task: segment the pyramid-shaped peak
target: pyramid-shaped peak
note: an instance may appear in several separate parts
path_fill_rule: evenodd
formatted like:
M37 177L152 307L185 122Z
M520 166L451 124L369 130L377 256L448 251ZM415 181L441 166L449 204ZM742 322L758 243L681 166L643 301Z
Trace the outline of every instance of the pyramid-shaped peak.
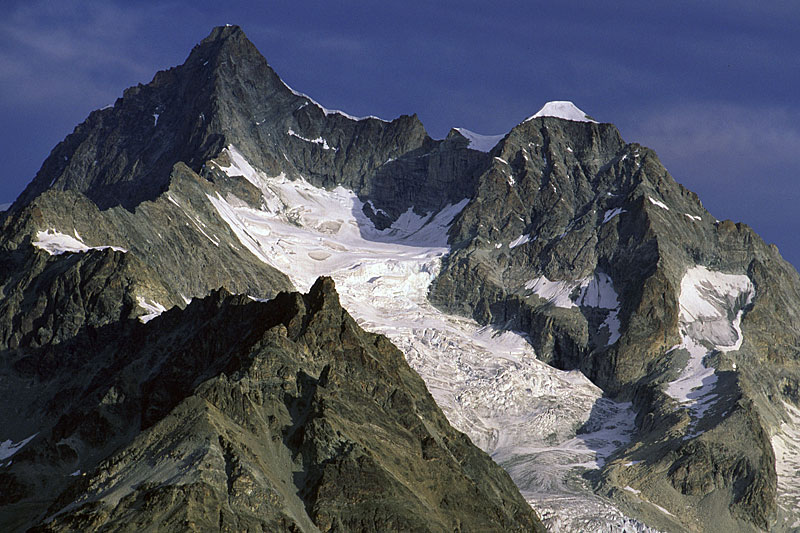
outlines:
M227 25L214 27L211 32L202 42L203 43L225 40L233 36L237 36L246 37L243 30L239 26L235 25L225 24Z
M209 35L205 38L197 45L193 49L190 58L193 56L204 61L209 58L217 56L248 57L262 57L260 53L255 46L247 37L244 32L239 26L232 25L214 27Z
M537 112L525 121L541 117L551 117L574 121L595 123L597 122L579 108L571 101L549 101Z

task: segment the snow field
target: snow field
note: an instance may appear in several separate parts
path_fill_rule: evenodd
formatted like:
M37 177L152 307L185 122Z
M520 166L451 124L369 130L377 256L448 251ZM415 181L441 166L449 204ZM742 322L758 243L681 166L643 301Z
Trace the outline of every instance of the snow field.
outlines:
M692 413L693 421L685 438L691 438L698 435L695 429L697 422L714 403L717 397L713 392L717 380L715 369L705 365L704 358L714 350L727 351L738 350L744 338L740 326L744 308L752 302L755 291L753 284L746 274L729 274L709 270L702 266L696 266L687 270L681 282L679 326L682 342L669 350L684 349L689 353L689 359L680 375L666 386L666 392Z
M448 315L434 308L426 299L429 286L439 271L441 258L448 252L446 232L453 218L466 206L466 199L439 212L420 215L409 209L391 227L379 232L363 214L361 201L350 191L340 187L328 192L301 180L290 181L283 176L268 177L253 168L230 146L232 166L220 168L232 176L242 175L261 189L265 199L262 210L250 209L234 198L208 197L239 240L261 260L287 273L298 289L306 292L320 274L334 278L343 305L365 330L386 334L404 353L410 365L424 378L429 390L454 427L462 431L510 472L525 497L552 519L554 530L585 531L584 522L621 523L626 520L615 508L591 493L580 473L599 467L612 452L629 440L634 416L629 404L619 404L603 398L601 391L578 372L561 372L537 360L529 343L519 334L482 327L470 319ZM601 274L579 281L581 304L616 309L616 295L608 277Z
M590 307L608 310L607 315L600 329L605 329L608 334L607 345L613 345L620 337L619 307L618 296L613 286L613 282L607 274L598 271L592 275L578 280L564 280L552 281L543 276L538 277L528 281L524 287L538 296L546 300L556 307L566 308L581 307Z
M505 134L495 135L482 135L463 128L453 128L470 141L469 148L484 152L488 152L502 140L505 136Z
M78 253L87 252L91 250L101 250L109 248L115 251L128 252L125 249L113 246L99 246L91 247L86 245L74 229L75 237L61 233L53 228L45 231L38 231L36 238L37 240L33 242L33 246L37 247L44 250L50 255L60 255L64 253Z
M572 121L597 123L588 117L586 113L581 110L570 101L549 101L539 111L524 121L526 122L535 118L542 117L554 117Z
M800 517L797 512L800 508L800 409L799 409L783 401L784 408L787 415L787 421L782 423L779 429L771 438L771 442L775 456L775 463L778 480L778 491L777 502L780 509L789 515L785 520L790 520L792 524L784 524L792 529L800 527Z

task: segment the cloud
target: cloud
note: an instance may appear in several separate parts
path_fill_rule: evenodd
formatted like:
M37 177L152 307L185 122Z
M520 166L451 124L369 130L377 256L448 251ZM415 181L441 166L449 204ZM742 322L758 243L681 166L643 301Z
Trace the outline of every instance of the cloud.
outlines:
M800 199L800 183L796 180L800 169L800 113L793 108L760 103L748 106L722 102L675 103L652 112L629 116L620 125L625 137L653 148L675 179L699 194L705 206L718 218L728 218L749 224L768 242L776 242L788 260L800 266L800 238L797 234L797 204Z
M0 24L0 93L7 104L35 104L55 98L68 103L110 95L113 78L135 79L152 74L152 67L137 56L135 41L146 15L142 10L133 10L107 2L81 2L68 0L51 2L40 0L11 7Z
M800 169L800 161L800 112L793 108L763 104L752 106L719 102L678 103L638 117L632 127L635 138L654 147L663 158L690 162L699 168L708 167L712 165L732 171L736 174L767 168ZM710 172L707 179L720 180L726 179L718 172Z

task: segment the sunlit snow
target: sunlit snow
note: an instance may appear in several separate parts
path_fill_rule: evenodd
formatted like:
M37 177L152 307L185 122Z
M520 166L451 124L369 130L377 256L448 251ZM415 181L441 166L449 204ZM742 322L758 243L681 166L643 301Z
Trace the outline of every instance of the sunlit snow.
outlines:
M148 313L139 317L139 319L142 323L146 323L158 316L166 310L164 306L157 302L151 301L139 296L137 300L138 305L147 311Z
M620 337L619 305L618 296L614 288L611 278L603 272L596 272L595 274L578 280L562 280L552 281L543 276L532 279L525 284L525 289L548 301L552 305L563 308L588 307L608 310L606 317L600 329L605 329L608 335L607 345L615 343Z
M526 122L535 118L544 117L552 117L575 121L597 123L589 117L586 113L581 110L570 101L549 101L539 111L527 119Z
M793 516L792 520L796 520L797 513L800 508L800 409L783 401L783 406L789 419L782 423L776 432L771 438L771 442L775 455L775 463L777 476L778 490L777 502L779 507ZM791 524L792 528L800 527L800 523Z
M76 253L87 252L91 250L102 250L110 248L115 251L128 252L125 249L114 246L87 246L82 240L62 233L54 229L48 229L50 230L37 232L37 240L32 243L34 246L44 250L51 255L59 255L65 253ZM79 236L75 230L74 233L78 238Z
M753 284L746 274L729 274L710 270L702 266L696 266L687 270L681 282L679 326L682 342L671 349L685 349L689 355L689 360L678 377L667 385L666 392L691 411L694 418L687 437L695 436L695 424L715 402L717 396L713 393L717 380L715 369L705 365L705 357L714 350L726 352L739 349L744 338L740 326L744 309L752 302L755 292Z
M496 144L506 136L504 134L496 135L482 135L471 131L465 128L453 128L470 141L468 147L483 152L489 152Z
M453 218L466 206L465 199L438 212L419 214L409 208L387 230L377 230L362 212L363 205L353 192L340 187L328 192L299 179L292 181L283 176L269 177L249 165L231 146L231 166L221 168L231 175L240 175L258 186L264 195L264 209L253 210L234 197L211 196L207 197L240 241L261 260L286 272L297 288L305 292L321 274L333 276L343 305L366 330L385 334L402 350L411 366L422 376L435 399L452 423L508 470L526 497L552 521L567 527L591 519L603 523L625 520L615 508L594 494L580 473L598 467L616 449L629 440L635 416L630 406L602 398L602 392L578 371L562 372L538 361L529 343L519 334L482 327L470 319L444 314L428 303L427 292L440 267L441 259L448 252L447 229ZM606 277L591 275L581 287L580 298L585 304L610 306L615 300L608 291L614 291Z
M509 248L514 248L523 244L527 243L531 241L530 235L528 234L524 234L526 235L521 235L509 243Z
M288 135L292 136L309 143L318 144L325 150L331 150L338 151L338 148L331 147L323 137L318 137L314 139L310 139L303 136L295 132L291 128L287 132Z
M312 104L322 110L325 115L337 114L354 121L360 121L368 119L375 119L384 122L390 122L379 117L371 115L370 116L356 117L340 110L335 110L327 109L309 96L305 94L295 90L292 88L282 80L280 80L286 88L290 90L294 95L302 97L308 100Z
M661 208L666 210L670 210L670 209L667 205L662 202L651 197L648 197L649 201L653 204Z

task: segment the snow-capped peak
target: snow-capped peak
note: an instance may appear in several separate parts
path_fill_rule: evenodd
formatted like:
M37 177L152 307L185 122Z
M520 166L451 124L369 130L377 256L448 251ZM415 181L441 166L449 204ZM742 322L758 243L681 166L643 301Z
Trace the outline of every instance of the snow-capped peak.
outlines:
M570 101L550 101L545 104L537 113L526 119L526 121L540 117L552 117L575 121L597 123L592 119L583 111Z
M504 138L505 134L495 135L482 135L463 128L453 128L457 131L464 137L468 139L470 142L468 146L473 149L484 152L489 152L500 140Z

